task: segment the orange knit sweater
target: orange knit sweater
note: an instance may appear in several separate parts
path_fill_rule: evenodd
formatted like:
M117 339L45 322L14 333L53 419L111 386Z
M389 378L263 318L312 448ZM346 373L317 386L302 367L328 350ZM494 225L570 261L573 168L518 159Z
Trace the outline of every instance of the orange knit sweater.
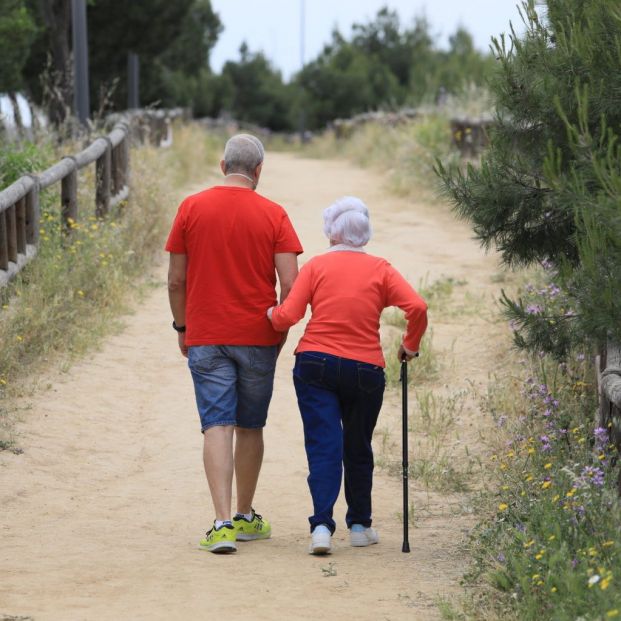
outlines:
M272 326L279 331L285 331L304 317L307 305L311 304L312 316L295 352L318 351L383 367L385 363L379 339L379 321L381 312L385 307L396 306L405 311L407 327L404 343L406 349L417 352L427 325L427 305L406 280L384 259L361 252L336 250L314 257L302 268L287 299L272 311Z

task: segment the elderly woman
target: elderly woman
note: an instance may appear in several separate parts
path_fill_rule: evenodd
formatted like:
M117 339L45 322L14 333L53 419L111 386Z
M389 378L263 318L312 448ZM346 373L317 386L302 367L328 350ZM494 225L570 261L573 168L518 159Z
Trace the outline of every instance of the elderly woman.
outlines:
M280 305L267 310L274 328L284 332L303 318L307 305L311 304L312 316L297 347L293 377L304 428L305 444L309 468L308 482L315 512L309 518L311 530L310 554L325 554L331 552L331 537L335 530L333 507L339 494L344 466L347 509L346 520L352 546L365 546L378 543L378 534L372 527L371 494L374 463L371 441L382 403L385 385L384 362L379 335L379 316L385 307L396 306L406 312L407 330L398 354L399 360L417 355L421 338L427 326L426 304L410 285L385 259L367 254L363 249L371 237L368 209L360 199L346 196L324 210L324 231L330 241L329 251L310 260L301 270L287 299Z

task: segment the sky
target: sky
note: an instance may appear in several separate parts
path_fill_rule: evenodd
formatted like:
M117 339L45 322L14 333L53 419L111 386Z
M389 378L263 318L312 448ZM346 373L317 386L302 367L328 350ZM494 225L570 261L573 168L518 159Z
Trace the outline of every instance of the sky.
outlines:
M350 34L353 22L369 22L384 5L397 11L403 24L409 25L416 16L426 16L440 45L445 48L449 36L460 26L464 26L473 36L476 47L487 52L491 37L509 31L510 21L520 30L521 22L517 8L518 0L274 0L210 0L225 27L211 55L211 66L218 73L227 60L237 60L239 47L245 40L253 52L262 51L272 63L287 79L301 67L301 6L305 5L305 62L314 59L330 39L335 25L344 34Z

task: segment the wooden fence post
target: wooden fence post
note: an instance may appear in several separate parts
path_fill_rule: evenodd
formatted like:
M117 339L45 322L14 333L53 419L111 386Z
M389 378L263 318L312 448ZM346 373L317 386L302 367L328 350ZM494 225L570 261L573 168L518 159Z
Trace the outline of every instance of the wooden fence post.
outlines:
M30 175L34 182L34 186L28 193L26 196L25 210L26 208L26 240L27 244L37 245L39 240L40 216L39 193L39 185L38 180L34 175Z
M130 180L130 135L129 128L122 143L123 147L123 175L124 187L129 186Z
M18 252L17 247L17 234L16 211L15 205L11 205L5 212L6 218L7 242L8 260L17 263L17 256Z
M9 257L8 248L7 221L6 223L6 210L0 212L0 269L4 270L8 270Z
M16 210L16 232L17 252L26 256L26 200L24 196L17 203L15 208Z
M108 139L108 145L103 155L96 161L96 216L100 218L104 217L108 212L110 203L111 193L111 173L112 161L111 154L112 148Z
M61 180L61 199L63 224L66 230L71 230L71 221L77 222L78 216L77 189L77 171L75 168Z

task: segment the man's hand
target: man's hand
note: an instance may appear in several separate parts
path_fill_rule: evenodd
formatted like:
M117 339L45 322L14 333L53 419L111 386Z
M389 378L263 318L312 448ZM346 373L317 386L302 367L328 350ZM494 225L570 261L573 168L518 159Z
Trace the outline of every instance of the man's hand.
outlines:
M282 339L280 343L278 344L277 349L277 359L280 354L287 340L288 335L288 331L280 334L282 334Z
M182 355L187 358L188 356L188 348L185 344L185 333L178 333L178 340L179 348L181 352Z

